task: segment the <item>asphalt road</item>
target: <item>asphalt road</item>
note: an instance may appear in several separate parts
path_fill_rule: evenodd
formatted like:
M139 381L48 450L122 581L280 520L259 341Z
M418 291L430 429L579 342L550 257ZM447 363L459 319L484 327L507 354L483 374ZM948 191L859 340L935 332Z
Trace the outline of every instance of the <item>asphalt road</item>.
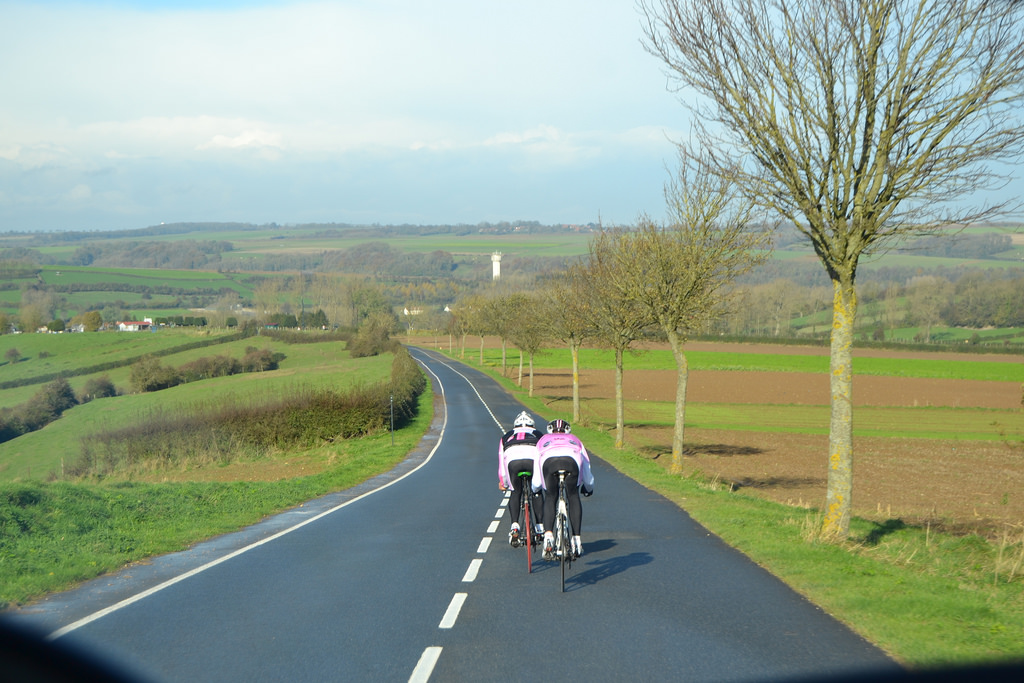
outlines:
M483 374L420 348L410 350L429 370L435 388L437 420L419 449L401 467L356 489L320 499L253 527L100 579L7 616L58 643L95 652L148 681L322 681L345 680L430 681L521 680L559 676L595 681L753 681L899 671L885 655L702 528L674 504L619 474L595 455L595 494L584 502L583 535L585 554L573 566L563 594L557 566L536 558L529 574L524 550L508 547L505 496L497 488L497 439L522 407Z

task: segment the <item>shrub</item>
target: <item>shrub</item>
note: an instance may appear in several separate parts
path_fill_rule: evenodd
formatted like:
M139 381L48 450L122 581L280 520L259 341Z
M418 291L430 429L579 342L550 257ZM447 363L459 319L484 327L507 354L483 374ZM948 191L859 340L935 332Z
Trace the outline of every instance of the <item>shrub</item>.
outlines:
M179 372L184 382L189 382L199 380L236 374L242 371L242 364L237 360L226 355L220 355L212 357L202 357L180 367Z
M174 368L162 366L154 356L150 355L139 360L131 366L130 380L136 391L143 392L155 391L175 386L181 383L181 375Z
M384 352L395 350L397 343L390 341L390 333L394 324L394 317L381 313L369 315L358 329L356 335L349 343L347 347L352 357L356 358L361 357L374 356Z
M276 369L280 360L284 356L280 356L267 349L260 350L253 347L247 347L245 356L241 359L241 367L243 372L261 372Z
M79 397L79 403L86 403L97 398L112 397L117 395L117 389L107 375L100 376L102 377L91 378L87 380Z

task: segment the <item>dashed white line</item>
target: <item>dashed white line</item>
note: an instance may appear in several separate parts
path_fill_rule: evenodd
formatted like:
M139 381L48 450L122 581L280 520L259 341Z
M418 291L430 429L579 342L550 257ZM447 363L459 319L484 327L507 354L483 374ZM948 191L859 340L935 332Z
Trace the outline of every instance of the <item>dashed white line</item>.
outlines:
M476 578L483 560L481 559L473 559L471 562L462 580L464 582L473 582Z
M501 520L495 519L488 525L487 533L492 534L496 532Z
M420 658L409 679L409 683L426 683L429 679L442 651L443 647L432 646L425 649Z
M449 629L453 627L457 619L461 609L468 595L467 593L455 593L439 625L440 629Z
M482 538L477 550L477 553L480 554L486 553L492 540L492 537L489 536Z

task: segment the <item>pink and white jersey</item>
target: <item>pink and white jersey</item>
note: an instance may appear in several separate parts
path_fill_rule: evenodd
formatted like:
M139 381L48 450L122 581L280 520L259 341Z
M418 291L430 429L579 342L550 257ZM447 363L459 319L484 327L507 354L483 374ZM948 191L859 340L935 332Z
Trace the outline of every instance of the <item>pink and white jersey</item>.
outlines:
M550 458L566 456L572 458L577 464L579 468L579 483L589 490L593 489L594 479L590 466L589 454L579 438L571 433L556 433L543 435L537 443L539 467L534 471L533 485L535 489L543 487L544 480L542 470L544 461Z
M499 487L503 489L511 488L513 483L509 480L508 463L514 460L526 459L532 461L531 471L536 471L537 453L537 443L542 434L533 427L517 427L503 435L499 442L498 466L499 482Z

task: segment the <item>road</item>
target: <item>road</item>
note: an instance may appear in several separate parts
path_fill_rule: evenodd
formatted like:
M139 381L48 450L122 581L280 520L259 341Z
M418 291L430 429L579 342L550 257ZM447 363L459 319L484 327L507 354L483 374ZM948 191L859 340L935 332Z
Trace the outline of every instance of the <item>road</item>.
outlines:
M674 504L616 472L595 454L595 494L584 502L584 556L573 565L565 593L560 592L557 566L534 559L534 572L527 573L525 550L508 547L505 496L497 488L497 441L521 406L486 375L422 349L409 349L428 370L435 387L437 419L420 448L401 467L354 490L320 499L252 528L107 576L9 616L60 643L96 652L149 681L307 681L350 680L425 681L518 680L555 674L592 681L753 681L842 674L868 670L899 671L885 655L702 528Z

